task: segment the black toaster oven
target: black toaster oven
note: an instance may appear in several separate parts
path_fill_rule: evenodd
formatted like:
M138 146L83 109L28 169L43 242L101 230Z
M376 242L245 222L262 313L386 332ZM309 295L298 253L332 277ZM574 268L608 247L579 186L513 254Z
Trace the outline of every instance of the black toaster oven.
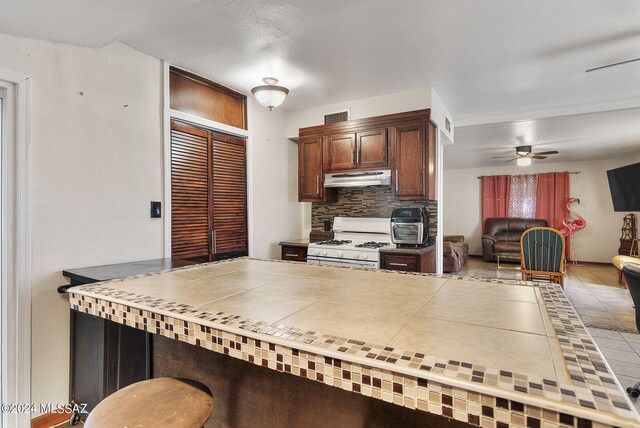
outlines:
M429 237L429 216L425 207L409 207L407 208L395 208L392 213L391 218L391 238L393 243L397 244L398 247L412 247L423 246L427 241Z

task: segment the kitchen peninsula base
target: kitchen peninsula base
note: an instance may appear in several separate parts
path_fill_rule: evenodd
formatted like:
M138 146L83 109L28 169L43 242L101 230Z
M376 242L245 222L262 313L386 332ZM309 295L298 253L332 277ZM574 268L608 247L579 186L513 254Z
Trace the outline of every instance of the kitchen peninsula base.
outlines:
M154 377L183 377L195 379L205 384L212 390L214 397L214 411L205 427L364 427L371 428L412 427L438 428L443 427L457 428L468 427L468 424L368 397L289 374L283 366L282 371L265 369L222 354L211 352L203 348L160 336L154 336L154 360L153 369Z

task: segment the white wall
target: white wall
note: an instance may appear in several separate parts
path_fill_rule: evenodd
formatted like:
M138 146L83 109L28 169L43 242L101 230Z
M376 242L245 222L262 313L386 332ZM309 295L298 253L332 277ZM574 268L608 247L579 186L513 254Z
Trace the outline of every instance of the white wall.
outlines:
M56 286L66 283L60 271L70 268L162 257L162 220L149 219L149 201L162 200L161 61L119 44L97 50L9 36L0 34L0 56L3 68L32 76L32 114L31 118L33 243L32 324L32 403L65 403L68 399L69 308L66 297L56 294Z
M574 235L575 256L578 260L596 262L610 262L612 256L617 254L623 218L628 213L617 213L613 211L606 173L606 170L640 161L640 155L635 159L606 160L587 162L543 163L526 167L513 166L494 168L444 169L444 234L463 234L470 247L470 254L481 255L481 210L480 181L477 177L484 175L511 175L563 171L580 171L578 175L570 175L570 196L580 198L581 204L572 204L572 209L586 219L587 226Z
M287 138L297 137L299 128L323 124L324 114L350 109L351 114L350 119L352 120L428 108L431 106L431 88L422 88L420 89L378 96L346 101L338 103L287 112L286 124L287 128Z
M297 145L286 138L286 113L279 109L269 110L250 97L249 107L250 111L249 121L251 136L249 140L250 166L251 173L250 184L252 199L250 215L252 222L250 242L250 256L260 258L280 259L279 241L303 238L300 203L298 203L297 178Z
M430 88L430 100L431 118L438 127L441 135L441 138L444 137L442 144L452 144L454 141L455 124L452 116L439 96L434 88ZM448 119L450 130L447 130L446 123Z

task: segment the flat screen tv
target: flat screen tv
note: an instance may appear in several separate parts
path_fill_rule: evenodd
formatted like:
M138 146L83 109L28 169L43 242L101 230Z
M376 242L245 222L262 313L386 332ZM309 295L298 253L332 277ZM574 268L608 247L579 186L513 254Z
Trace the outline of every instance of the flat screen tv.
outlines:
M614 211L619 212L640 211L640 163L634 164L614 169L607 171L608 180L614 209Z

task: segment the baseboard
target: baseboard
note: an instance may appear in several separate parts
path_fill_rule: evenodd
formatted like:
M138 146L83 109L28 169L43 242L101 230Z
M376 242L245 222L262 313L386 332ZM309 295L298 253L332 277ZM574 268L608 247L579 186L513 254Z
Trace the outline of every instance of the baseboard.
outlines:
M50 428L69 420L71 414L67 413L46 413L31 420L31 428Z
M612 266L612 262L602 262L582 261L579 260L575 262L578 264L586 265L605 266ZM469 254L468 256L469 258L478 259L482 259L482 255L475 255ZM567 266L568 265L572 264L574 262L570 259L569 258L566 262Z

